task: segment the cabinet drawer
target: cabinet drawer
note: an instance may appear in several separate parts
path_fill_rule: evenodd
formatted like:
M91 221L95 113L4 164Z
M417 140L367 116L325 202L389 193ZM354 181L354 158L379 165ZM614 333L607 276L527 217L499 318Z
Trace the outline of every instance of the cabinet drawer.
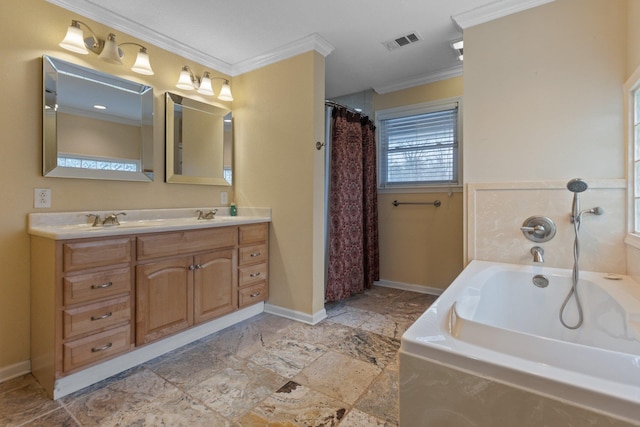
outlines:
M64 310L64 339L72 338L84 334L103 330L118 324L131 321L131 307L129 294L126 296L117 298L97 303Z
M239 243L240 245L257 243L266 242L268 238L268 223L259 223L261 224L244 225L239 227Z
M63 296L64 305L71 305L100 299L131 291L131 268L125 268L66 277L63 279L64 291Z
M239 296L239 306L240 308L257 303L258 302L266 300L268 296L268 287L266 282L262 282L257 284L243 288L238 290Z
M147 259L165 256L198 252L208 250L235 246L237 243L237 227L219 227L221 228L206 229L190 231L166 233L153 235L145 235L137 237L137 256L139 260Z
M90 268L131 262L131 242L130 238L116 238L118 239L94 240L83 242L63 243L63 268L65 272L75 271Z
M266 262L260 264L252 265L244 267L239 268L239 281L238 285L241 287L258 282L267 280L267 271L268 271Z
M84 338L69 342L64 344L63 349L63 371L68 372L81 367L116 355L130 349L131 335L130 325L126 325Z
M251 246L243 247L239 249L239 265L243 265L257 263L266 261L268 257L267 246L266 244L260 244Z

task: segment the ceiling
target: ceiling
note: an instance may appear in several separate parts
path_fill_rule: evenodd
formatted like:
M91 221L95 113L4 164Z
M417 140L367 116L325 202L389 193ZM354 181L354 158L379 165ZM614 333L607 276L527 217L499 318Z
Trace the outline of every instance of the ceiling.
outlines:
M47 0L53 3L136 37L232 76L239 74L296 54L311 46L326 55L326 97L331 98L374 88L379 94L462 74L462 66L450 44L454 40L462 38L462 29L548 2L553 0L326 0L322 1L304 0L193 0L185 1L163 0ZM416 31L422 40L390 51L382 43ZM152 61L154 53L149 49Z

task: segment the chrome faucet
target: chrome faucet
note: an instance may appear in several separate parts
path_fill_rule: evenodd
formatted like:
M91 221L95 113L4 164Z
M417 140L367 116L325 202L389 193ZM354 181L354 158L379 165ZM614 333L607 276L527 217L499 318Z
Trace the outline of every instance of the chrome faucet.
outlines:
M535 246L531 248L530 252L533 256L533 262L536 263L544 263L544 257L543 259L544 252L543 248L538 246Z
M106 216L102 223L105 226L120 225L118 218L119 215L126 215L126 213L125 212L121 212L119 213L114 213Z
M200 220L207 220L214 219L217 212L217 209L213 209L206 213L201 210L197 210L196 213L198 213L198 215L197 219Z

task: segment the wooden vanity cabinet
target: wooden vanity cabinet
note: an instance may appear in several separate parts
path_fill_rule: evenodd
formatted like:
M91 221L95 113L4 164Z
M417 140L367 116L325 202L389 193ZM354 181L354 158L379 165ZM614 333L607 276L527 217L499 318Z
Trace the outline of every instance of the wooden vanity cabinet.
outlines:
M52 396L56 380L146 344L265 300L268 296L268 223L109 237L58 240L31 235L31 356L32 373Z
M254 304L261 301L265 301L268 297L268 224L264 223L241 226L239 228L239 250L238 284L239 306L241 308Z
M117 237L58 241L32 236L31 240L32 268L32 297L31 318L32 372L45 383L105 360L130 350L133 346L132 322L133 316L133 240L129 237Z
M136 345L142 345L183 330L195 324L209 320L231 312L237 309L237 227L223 227L211 229L137 236L138 260L145 260L136 267L137 294L136 299ZM172 254L188 254L188 256L166 258Z

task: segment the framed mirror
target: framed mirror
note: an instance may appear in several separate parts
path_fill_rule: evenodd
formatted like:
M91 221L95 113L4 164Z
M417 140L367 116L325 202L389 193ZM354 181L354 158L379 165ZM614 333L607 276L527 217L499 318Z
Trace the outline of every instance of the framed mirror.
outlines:
M152 182L154 177L153 164L153 91L151 87L44 55L43 60L43 175L49 177L82 178Z
M166 96L166 182L174 183L231 186L232 182L232 156L233 136L232 116L231 111L225 108L208 104L184 97L167 91Z

